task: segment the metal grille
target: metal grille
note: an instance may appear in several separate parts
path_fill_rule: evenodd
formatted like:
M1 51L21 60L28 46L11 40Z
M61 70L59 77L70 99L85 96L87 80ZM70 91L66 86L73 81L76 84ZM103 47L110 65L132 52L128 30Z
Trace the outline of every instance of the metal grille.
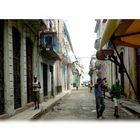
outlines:
M32 46L33 44L29 38L26 38L26 49L27 63L27 101L29 104L32 100L33 102L32 89L32 83L33 79L32 68Z
M0 115L4 113L4 67L3 52L3 34L4 24L3 20L0 20Z
M14 108L16 109L21 107L21 90L20 75L20 34L16 28L14 27L12 28L13 46L13 64L14 80Z
M44 96L47 96L48 94L48 89L47 84L48 86L47 82L48 84L47 79L47 72L48 66L45 64L43 64L43 84Z

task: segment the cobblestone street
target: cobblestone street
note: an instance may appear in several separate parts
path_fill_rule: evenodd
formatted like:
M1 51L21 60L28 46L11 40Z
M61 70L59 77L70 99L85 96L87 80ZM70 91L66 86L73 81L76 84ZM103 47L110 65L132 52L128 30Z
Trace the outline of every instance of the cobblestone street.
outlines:
M95 98L94 94L90 93L88 88L87 87L83 87L78 90L73 89L71 94L63 98L58 102L56 106L54 106L52 110L50 112L43 115L38 119L40 120L78 120L97 120L96 117L96 111ZM106 107L104 113L104 120L113 120L117 121L122 120L136 120L137 118L131 113L126 110L127 109L121 108L119 111L120 117L121 118L117 119L113 116L114 110L113 103L110 99L106 97L105 102Z

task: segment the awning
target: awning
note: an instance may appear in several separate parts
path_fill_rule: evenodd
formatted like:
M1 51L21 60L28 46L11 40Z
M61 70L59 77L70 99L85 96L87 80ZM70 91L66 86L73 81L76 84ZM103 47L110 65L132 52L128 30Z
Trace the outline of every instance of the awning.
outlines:
M111 19L113 20L108 20L102 37L101 40L99 47L100 49L101 50L106 43L111 39L111 40L115 45L116 46L122 46L120 45L124 46L136 48L140 48L140 21L139 19L131 20L133 19L127 20L128 19L120 20L115 20Z
M109 41L114 32L118 26L120 22L120 20L108 20L106 26L102 37L100 41L99 49L101 50L105 44Z

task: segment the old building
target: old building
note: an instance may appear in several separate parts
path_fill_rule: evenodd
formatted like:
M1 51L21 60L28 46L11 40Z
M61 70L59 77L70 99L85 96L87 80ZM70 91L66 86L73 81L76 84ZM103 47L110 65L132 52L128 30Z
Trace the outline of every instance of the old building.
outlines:
M33 104L32 91L32 84L33 76L36 74L41 83L40 98L40 102L46 101L50 98L58 94L63 92L63 88L67 90L71 88L70 85L72 82L71 78L72 74L72 62L67 60L71 59L68 56L66 59L66 64L62 61L64 57L63 55L64 49L63 51L64 45L64 20L42 20L36 19L38 20L0 20L0 58L1 56L0 63L0 85L1 83L0 90L0 117L12 115L19 111L20 111ZM72 45L69 45L69 50L73 53Z
M57 80L54 79L56 78L55 63L60 60L61 60L61 46L59 38L59 33L57 28L56 27L59 23L59 21L58 20L54 20L48 19L49 20L44 20L45 24L46 22L46 29L41 31L40 34L40 48L39 61L40 67L39 71L40 79L42 87L41 91L39 92L43 93L42 96L41 100L43 101L53 97L56 95L56 84L55 86ZM60 71L61 66L60 64L60 68L58 70ZM59 80L61 81L60 78Z
M0 44L1 52L1 58L0 62L1 68L0 78L1 82L0 99L0 115L5 114L11 115L15 113L19 108L25 107L26 104L31 102L32 100L31 92L32 90L32 82L33 72L34 74L36 70L37 71L35 55L37 47L37 33L39 32L40 28L40 24L43 24L41 20L0 20L0 28L1 28L0 32L1 46ZM44 28L43 25L42 28Z
M135 99L139 101L140 100L139 89L139 62L139 38L138 40L140 20L133 20L135 19L129 20L125 20L119 19L121 20L107 20L106 25L103 31L99 45L99 49L100 58L102 57L103 59L103 55L101 55L101 52L105 56L104 58L109 60L112 62L109 69L111 69L111 78L114 82L116 78L119 78L122 85L123 85L124 89L124 94L127 98L135 100Z
M75 62L73 64L73 87L77 87L76 86L80 87L82 83L82 78L84 74L84 67L81 63L80 58L77 58Z
M96 77L100 77L102 78L106 77L106 78L108 82L109 87L111 87L111 85L113 82L112 76L109 75L112 73L111 64L111 62L109 61L98 59L97 59L95 63L96 75ZM103 19L104 20L98 19L96 21L95 31L94 31L97 35L97 39L95 40L95 44L94 46L96 50L99 50L99 46L101 38L103 34L106 24L107 20ZM106 46L108 45L104 46L106 48L109 46Z

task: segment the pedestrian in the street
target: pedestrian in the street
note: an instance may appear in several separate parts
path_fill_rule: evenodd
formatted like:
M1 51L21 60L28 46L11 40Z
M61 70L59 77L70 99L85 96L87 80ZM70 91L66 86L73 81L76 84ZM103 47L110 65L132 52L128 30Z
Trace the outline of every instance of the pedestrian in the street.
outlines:
M76 90L78 90L79 86L78 79L76 79Z
M33 85L33 94L34 104L35 108L33 109L37 109L38 108L39 110L39 93L40 95L39 91L41 87L40 83L37 78L37 76L34 76L33 83L32 87Z
M116 83L112 85L110 93L112 98L112 100L114 103L114 117L119 118L119 115L118 108L121 96L122 90L123 90L122 86L119 82L119 79L116 79Z
M92 91L92 87L93 87L91 83L90 85L90 94Z
M93 86L92 82L89 83L90 92L91 94Z
M96 101L96 111L97 117L98 119L102 119L103 117L103 113L105 109L105 105L104 100L102 87L103 85L102 81L104 81L100 78L97 78L97 80L94 86L94 89Z

